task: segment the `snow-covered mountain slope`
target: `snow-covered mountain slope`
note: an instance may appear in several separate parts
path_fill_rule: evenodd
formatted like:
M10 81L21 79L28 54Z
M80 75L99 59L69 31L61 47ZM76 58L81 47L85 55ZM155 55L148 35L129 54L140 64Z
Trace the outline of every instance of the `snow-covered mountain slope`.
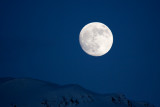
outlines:
M13 78L1 78L0 81L0 107L154 107L154 106L146 102L137 102L128 100L124 95L120 94L107 94L103 95L91 92L91 91L85 89L78 85L68 85L62 86L55 84L47 82L34 79L24 78L19 79Z

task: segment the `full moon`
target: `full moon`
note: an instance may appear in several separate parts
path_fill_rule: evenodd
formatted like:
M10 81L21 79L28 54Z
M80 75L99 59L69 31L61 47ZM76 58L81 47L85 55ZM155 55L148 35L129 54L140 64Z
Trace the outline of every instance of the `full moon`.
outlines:
M111 31L105 24L98 22L93 22L88 24L83 27L80 33L79 38L80 45L84 51L88 54L92 56L101 56L105 54L111 49L113 42L113 36Z

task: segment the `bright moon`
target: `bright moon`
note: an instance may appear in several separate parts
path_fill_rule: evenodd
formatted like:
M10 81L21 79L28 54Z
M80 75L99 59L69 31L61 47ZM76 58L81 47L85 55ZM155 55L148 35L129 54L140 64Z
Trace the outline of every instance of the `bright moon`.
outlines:
M113 36L111 31L105 24L98 22L93 22L91 23L90 23L84 26L81 31L79 37L80 44L83 50L88 54L92 56L101 56L105 54L111 49L113 42Z

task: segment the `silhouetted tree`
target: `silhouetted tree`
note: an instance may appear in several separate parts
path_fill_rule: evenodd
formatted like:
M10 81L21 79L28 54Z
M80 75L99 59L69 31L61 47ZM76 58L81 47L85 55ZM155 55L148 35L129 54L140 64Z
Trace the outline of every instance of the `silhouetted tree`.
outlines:
M77 106L79 103L79 102L76 98L75 103Z
M71 97L70 101L73 105L74 101Z
M132 107L132 103L128 100L128 106L131 107Z
M112 98L112 102L115 103L116 101L116 100L113 96Z
M88 96L88 97L91 101L92 103L94 100L89 94Z
M46 100L44 100L41 104L45 106L45 107L49 107L48 101Z
M14 104L11 104L11 107L18 107Z

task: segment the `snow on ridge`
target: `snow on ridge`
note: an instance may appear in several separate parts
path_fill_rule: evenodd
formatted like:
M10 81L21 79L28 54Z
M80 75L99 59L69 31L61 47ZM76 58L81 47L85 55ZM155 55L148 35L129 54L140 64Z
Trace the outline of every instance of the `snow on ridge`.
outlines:
M10 78L6 79L5 78L1 79L0 77L0 82L2 79L3 83L4 84L0 84L0 92L1 100L0 107L154 107L154 106L146 102L138 102L132 101L126 98L125 95L121 94L108 94L100 95L102 94L97 94L84 88L79 85L74 84L66 85L62 86L48 82L34 79L26 78L18 78L14 79Z
M59 87L60 85L53 83L48 82L36 79L28 78L2 78L4 79L0 79L0 83L2 80L2 84L0 85L8 85L6 84L10 85L9 84L16 86L17 85L21 85L23 88L23 86L30 87L28 86L32 87L33 86L31 85L36 86L46 85L54 87ZM5 80L7 81L4 81Z
M5 78L0 78L0 84L2 84L3 83L11 80L15 78L9 77L3 77Z

